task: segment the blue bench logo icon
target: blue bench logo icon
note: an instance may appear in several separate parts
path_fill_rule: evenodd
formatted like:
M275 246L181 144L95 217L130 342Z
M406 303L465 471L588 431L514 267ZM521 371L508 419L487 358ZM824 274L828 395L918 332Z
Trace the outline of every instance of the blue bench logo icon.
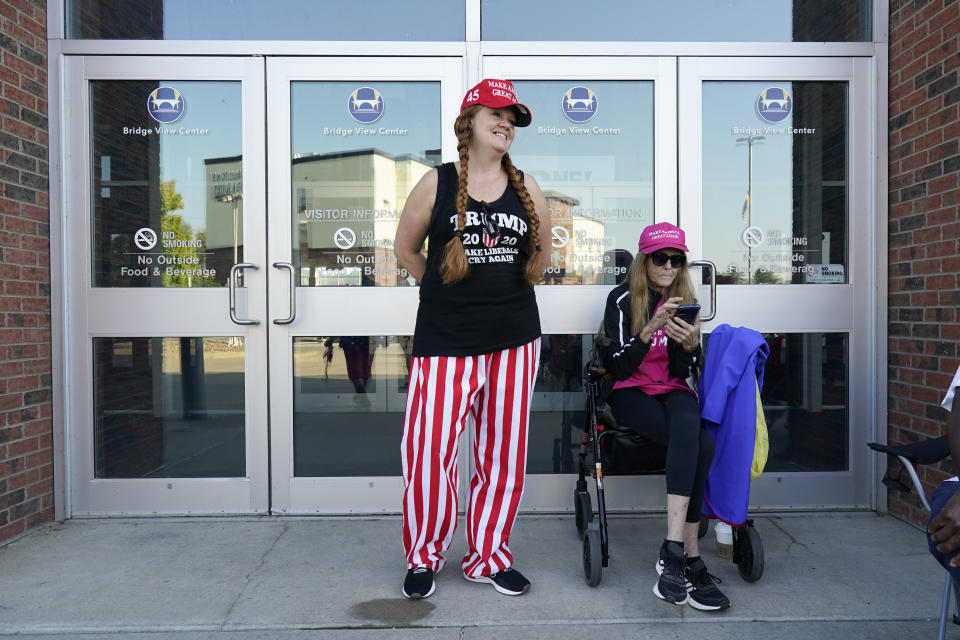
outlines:
M152 118L161 123L171 123L176 121L183 115L185 107L185 100L183 94L173 87L161 86L156 89L150 94L147 103L148 111Z
M353 91L350 95L348 103L348 111L353 119L363 124L369 124L374 122L380 118L383 113L384 105L382 94L374 88L368 87L360 87Z
M790 114L792 110L792 101L791 97L787 91L779 87L771 87L764 90L758 97L756 103L757 114L764 120L770 123L779 123L786 119Z
M563 96L562 103L562 109L565 116L570 120L577 123L584 123L590 120L595 114L598 106L596 94L591 89L581 86L575 86L567 90Z

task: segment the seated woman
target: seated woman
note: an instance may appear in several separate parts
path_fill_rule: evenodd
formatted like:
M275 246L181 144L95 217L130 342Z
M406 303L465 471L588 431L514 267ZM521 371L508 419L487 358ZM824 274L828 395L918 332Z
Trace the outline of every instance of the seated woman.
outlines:
M602 354L606 370L617 380L608 401L618 423L666 447L667 535L660 548L657 570L660 575L653 592L664 601L708 611L725 610L731 604L714 583L720 580L709 574L699 553L698 530L705 483L714 452L713 438L702 429L697 396L684 380L702 363L698 316L691 324L675 316L678 306L695 302L688 269L684 231L669 223L660 223L644 228L639 241L639 252L633 261L626 280L609 293L604 318L604 333L612 341Z

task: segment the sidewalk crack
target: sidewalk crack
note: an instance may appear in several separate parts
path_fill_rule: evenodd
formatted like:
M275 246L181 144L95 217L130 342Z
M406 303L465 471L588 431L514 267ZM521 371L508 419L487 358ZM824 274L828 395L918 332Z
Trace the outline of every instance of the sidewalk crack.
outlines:
M243 587L238 592L228 609L220 626L222 631L231 617L233 611L251 583L251 577L259 571L266 563L266 559L276 546L279 541L288 530L288 523L283 523L282 528L270 545L263 553L258 564L245 575Z
M774 526L790 540L791 544L799 546L805 550L805 551L810 552L809 548L806 544L799 541L790 533L780 525L777 518L769 518L768 521Z

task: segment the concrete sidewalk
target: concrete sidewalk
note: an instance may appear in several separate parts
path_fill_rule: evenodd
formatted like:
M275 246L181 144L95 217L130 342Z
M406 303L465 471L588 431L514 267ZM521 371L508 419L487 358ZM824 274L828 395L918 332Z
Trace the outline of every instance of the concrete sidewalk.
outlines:
M610 521L610 563L598 588L586 586L573 516L521 516L511 539L517 565L534 583L530 594L513 598L498 594L490 586L464 581L457 568L466 545L460 527L447 566L438 576L436 593L427 600L409 601L399 595L405 568L400 549L400 518L324 518L81 520L51 525L0 549L0 636L183 640L348 638L358 640L408 639L579 638L696 638L725 639L876 638L935 637L943 577L942 569L927 555L923 532L893 517L859 513L765 515L754 518L765 549L765 573L757 583L743 582L734 563L715 557L713 531L703 540L705 561L734 605L727 612L712 614L664 603L653 595L655 557L664 529L662 517L613 517ZM949 626L948 637L960 638L960 627Z

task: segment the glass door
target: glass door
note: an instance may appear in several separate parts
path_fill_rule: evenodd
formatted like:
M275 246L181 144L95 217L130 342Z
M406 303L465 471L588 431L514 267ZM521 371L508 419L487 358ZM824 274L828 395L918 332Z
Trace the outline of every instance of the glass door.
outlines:
M392 245L399 217L409 191L422 175L444 160L457 157L452 128L463 92L461 58L430 58L270 59L267 64L270 199L268 208L272 505L276 513L399 512L402 493L400 449L408 370L418 294L415 281L396 265Z
M69 383L65 409L71 514L261 513L269 510L267 464L265 289L263 218L265 207L263 61L255 58L72 57L65 60L66 148L66 244Z
M875 317L876 249L871 243L877 221L870 196L873 183L869 60L844 58L805 59L685 58L678 63L680 222L687 232L690 249L718 265L718 316L705 330L723 323L750 327L764 334L770 348L762 395L771 451L764 474L752 483L751 503L768 508L852 507L869 505L869 468L865 443L875 421L871 399L878 374L872 354L875 326L886 319Z
M530 107L534 118L530 127L519 130L510 154L516 166L536 177L550 206L552 233L552 262L536 292L544 336L532 410L528 447L527 476L522 508L529 511L571 510L583 423L584 394L581 377L600 323L608 291L625 276L642 228L657 221L677 221L676 128L676 58L534 57L489 57L483 57L483 76L512 79L522 102ZM615 509L653 508L663 503L662 479L638 476L617 478L622 489L608 494L608 504Z

